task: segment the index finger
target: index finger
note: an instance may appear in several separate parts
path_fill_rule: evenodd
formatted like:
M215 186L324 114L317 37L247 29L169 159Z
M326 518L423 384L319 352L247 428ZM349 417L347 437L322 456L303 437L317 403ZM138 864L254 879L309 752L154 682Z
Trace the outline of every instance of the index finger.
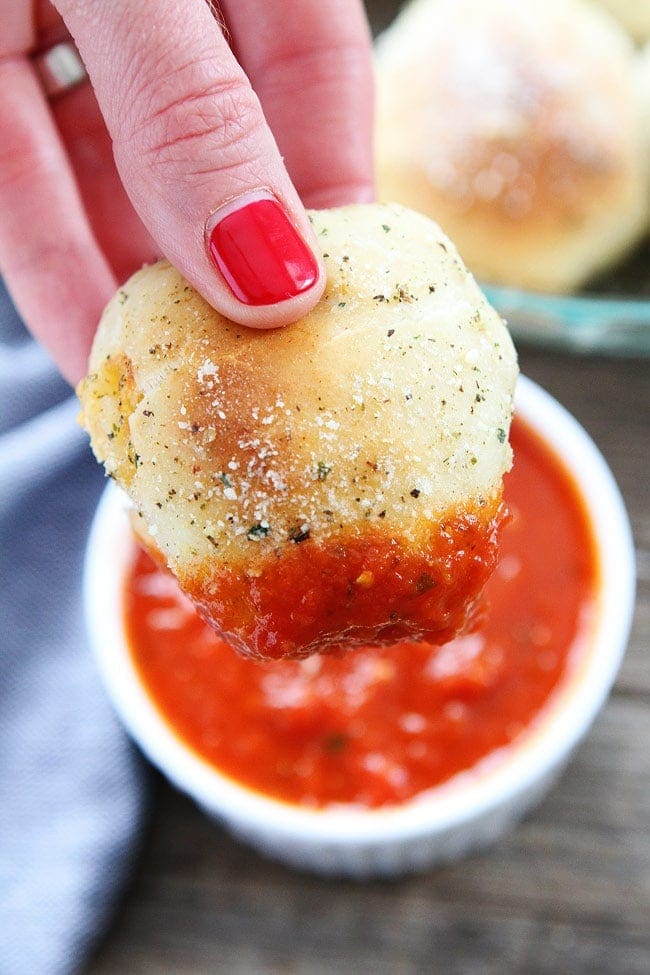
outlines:
M291 4L256 0L222 0L220 5L225 15L237 57L246 71L257 94L296 188L306 206L327 207L374 200L372 145L373 71L369 28L361 0L292 0Z

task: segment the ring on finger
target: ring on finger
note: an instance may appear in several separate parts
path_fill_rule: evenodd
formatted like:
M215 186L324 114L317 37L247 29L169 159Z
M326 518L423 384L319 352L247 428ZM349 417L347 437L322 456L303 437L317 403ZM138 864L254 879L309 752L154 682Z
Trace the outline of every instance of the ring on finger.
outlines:
M46 96L50 100L55 99L77 87L85 81L88 77L84 64L74 44L70 41L63 41L36 55L32 58L33 65L39 77Z

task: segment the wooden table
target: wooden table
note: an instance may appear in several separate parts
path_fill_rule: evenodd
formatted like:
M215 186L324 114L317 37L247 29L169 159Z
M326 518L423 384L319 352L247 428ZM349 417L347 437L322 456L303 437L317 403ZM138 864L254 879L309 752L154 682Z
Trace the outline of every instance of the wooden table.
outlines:
M650 967L650 510L649 498L650 370L649 362L576 358L537 351L521 351L521 369L561 400L588 429L612 466L628 505L638 548L639 583L637 615L629 650L611 699L555 789L513 834L494 848L457 865L400 881L362 884L321 880L277 866L236 842L168 786L157 781L152 818L132 887L90 971L94 975L204 975L223 972L232 975L355 973L406 975L422 972L467 975L611 973L615 975L649 975Z

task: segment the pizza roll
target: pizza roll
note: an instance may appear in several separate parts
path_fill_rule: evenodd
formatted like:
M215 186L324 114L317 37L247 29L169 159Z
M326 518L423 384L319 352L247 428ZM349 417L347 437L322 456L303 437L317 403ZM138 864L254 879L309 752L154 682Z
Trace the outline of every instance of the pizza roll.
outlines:
M165 261L137 272L108 304L96 335L88 375L78 388L95 455L132 498L141 537L170 568L206 619L243 654L272 658L402 638L444 641L465 627L494 563L502 511L502 476L512 463L508 435L517 370L515 353L506 327L487 302L450 242L431 220L397 206L366 205L311 213L324 253L328 286L316 309L294 325L273 331L246 329L223 318Z
M487 282L551 292L570 292L620 258L641 237L649 218L646 128L637 78L636 54L628 37L609 16L581 0L546 0L538 3L513 0L420 0L407 8L377 43L378 108L376 134L380 198L413 207L432 216L453 239L471 271Z

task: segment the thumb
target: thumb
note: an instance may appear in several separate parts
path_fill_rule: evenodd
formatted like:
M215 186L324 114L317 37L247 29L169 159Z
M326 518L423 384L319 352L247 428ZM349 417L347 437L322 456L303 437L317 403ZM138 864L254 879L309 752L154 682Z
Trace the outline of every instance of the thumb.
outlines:
M315 305L324 287L324 270L309 220L288 175L255 93L232 53L208 5L202 0L112 0L104 5L81 0L58 0L57 6L77 44L88 71L112 139L117 168L134 207L164 254L217 310L242 325L273 328L296 320Z

